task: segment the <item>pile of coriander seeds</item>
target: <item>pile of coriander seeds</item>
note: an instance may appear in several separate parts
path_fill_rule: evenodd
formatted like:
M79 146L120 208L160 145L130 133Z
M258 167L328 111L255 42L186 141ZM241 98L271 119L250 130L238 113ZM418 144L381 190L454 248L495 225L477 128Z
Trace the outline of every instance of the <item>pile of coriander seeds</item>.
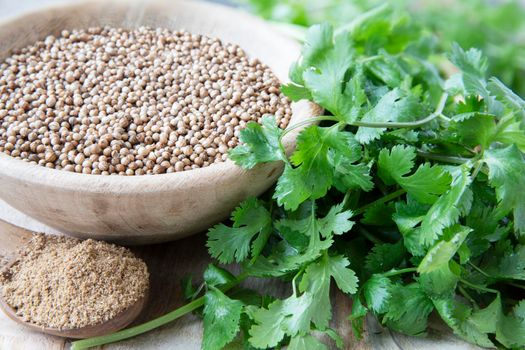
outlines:
M63 31L59 37L48 36L45 40L15 52L0 65L0 152L45 167L86 174L119 175L161 174L195 169L226 160L228 151L238 144L239 132L251 121L259 122L264 114L274 115L281 128L286 128L291 117L290 101L279 92L280 83L270 69L256 58L251 58L237 45L224 43L217 39L185 32L141 27L134 30L106 27L83 30Z

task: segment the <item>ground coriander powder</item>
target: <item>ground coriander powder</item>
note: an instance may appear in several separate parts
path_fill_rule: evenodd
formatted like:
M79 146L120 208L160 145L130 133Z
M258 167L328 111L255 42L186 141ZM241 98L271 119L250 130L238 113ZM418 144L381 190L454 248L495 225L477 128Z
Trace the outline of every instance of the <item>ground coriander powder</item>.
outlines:
M17 313L22 320L39 326L61 329L74 329L98 324L108 321L124 311L146 295L149 285L149 276L146 264L127 249L103 242L91 240L83 241L66 237L35 235L13 264L5 268L0 275L0 292L5 300Z

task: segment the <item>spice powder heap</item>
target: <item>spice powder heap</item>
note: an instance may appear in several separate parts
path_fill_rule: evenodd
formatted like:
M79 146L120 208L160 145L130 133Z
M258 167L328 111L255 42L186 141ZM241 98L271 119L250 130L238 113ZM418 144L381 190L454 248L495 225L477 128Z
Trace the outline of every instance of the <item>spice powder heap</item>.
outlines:
M91 240L82 241L75 239L55 236L35 235L14 264L6 269L0 276L0 291L4 299L16 312L23 321L39 326L61 329L73 329L100 324L113 318L131 306L146 294L149 286L149 276L146 264L125 248L102 242Z
M288 125L292 112L290 102L279 90L280 83L269 67L258 60L250 57L237 45L225 43L218 39L181 31L162 29L139 28L133 30L106 27L84 30L63 31L59 37L49 36L44 40L15 52L0 65L0 152L45 167L87 174L118 175L135 175L168 173L200 168L226 160L228 151L238 144L240 131L250 121L259 122L264 114L274 115L282 129Z

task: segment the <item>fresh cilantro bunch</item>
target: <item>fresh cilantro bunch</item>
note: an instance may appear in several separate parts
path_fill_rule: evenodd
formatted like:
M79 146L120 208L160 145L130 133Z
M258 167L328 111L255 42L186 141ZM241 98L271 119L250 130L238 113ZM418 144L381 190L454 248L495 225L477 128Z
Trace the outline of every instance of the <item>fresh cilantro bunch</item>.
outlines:
M209 231L208 249L220 263L242 263L241 277L230 276L222 285L228 285L246 277L277 278L291 285L291 294L283 298L260 296L247 300L222 293L214 280L207 279L208 289L204 311L204 349L219 349L235 339L242 339L246 348L268 349L288 344L288 349L327 349L317 335L324 333L342 347L341 337L331 328L330 288L338 288L354 300L351 318L356 334L360 334L364 316L372 311L386 327L411 335L425 335L430 314L435 311L457 336L480 346L525 347L525 305L522 301L525 273L525 164L522 152L525 148L525 133L522 126L525 102L496 78L487 78L488 61L477 49L464 50L455 44L449 56L458 73L445 78L426 57L426 36L407 16L394 13L385 6L370 11L336 32L329 24L317 25L309 28L300 60L290 68L291 82L281 89L292 101L307 99L324 107L326 115L313 118L297 137L297 148L288 156L282 144L283 135L304 123L280 130L271 117L265 117L262 124L251 123L241 134L242 145L230 152L231 160L248 169L265 162L283 162L284 170L269 199L248 199L232 215L232 226L218 225Z
M417 21L428 30L435 34L435 38L429 38L429 43L436 52L448 51L454 42L458 42L462 47L477 47L484 52L490 63L490 74L496 76L508 85L520 96L525 96L525 28L525 7L523 1L517 0L492 1L488 0L456 0L448 2L424 0L390 0L392 6L409 9ZM337 27L347 24L348 20L386 1L375 0L236 0L247 5L252 11L268 20L280 23L280 27L292 35L301 37L302 29L321 22L328 22Z
M497 78L487 78L488 62L479 50L452 45L448 56L455 73L447 76L429 56L429 33L405 14L384 6L371 10L336 30L326 23L309 28L300 59L290 69L290 82L281 89L292 101L311 100L324 108L325 114L281 130L271 116L264 117L261 124L249 123L239 136L243 144L231 151L230 158L247 170L267 162L281 162L284 169L274 189L261 198L249 198L233 212L230 223L217 225L209 230L207 246L211 255L221 264L239 263L241 269L237 276L216 265L209 266L198 289L188 279L184 287L190 303L158 319L108 336L75 342L72 349L82 349L135 336L172 321L192 311L201 310L204 321L203 350L218 350L233 342L246 349L269 349L287 346L289 350L327 350L326 340L343 349L342 337L329 326L332 318L331 293L335 287L354 301L349 319L357 336L361 334L364 316L372 312L386 328L421 337L427 332L429 315L434 312L461 338L483 347L525 348L525 162L524 101ZM239 286L248 277L289 284L289 294L282 296L261 294ZM295 148L289 155L281 141L288 132L300 129Z

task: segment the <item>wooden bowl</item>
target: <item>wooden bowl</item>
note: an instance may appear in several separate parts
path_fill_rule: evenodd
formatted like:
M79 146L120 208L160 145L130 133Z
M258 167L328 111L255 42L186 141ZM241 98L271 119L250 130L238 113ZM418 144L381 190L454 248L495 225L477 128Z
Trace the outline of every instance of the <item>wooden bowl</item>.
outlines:
M144 176L106 176L79 174L37 166L0 153L0 198L11 206L32 218L63 233L79 237L115 241L126 244L141 244L168 241L206 230L210 226L226 218L238 203L250 196L257 196L272 185L281 172L283 165L276 163L261 165L249 171L244 170L229 161L194 170L168 174ZM250 56L258 58L269 66L281 81L286 81L289 66L299 55L299 44L275 31L260 20L237 10L209 3L177 0L157 1L124 1L106 0L46 8L0 24L0 59L7 57L11 49L26 46L51 34L58 35L62 30L107 25L129 28L143 26L185 29L191 32L212 36L240 45ZM319 107L304 100L293 105L291 125L319 113ZM291 132L284 142L288 148L294 147L295 134Z

